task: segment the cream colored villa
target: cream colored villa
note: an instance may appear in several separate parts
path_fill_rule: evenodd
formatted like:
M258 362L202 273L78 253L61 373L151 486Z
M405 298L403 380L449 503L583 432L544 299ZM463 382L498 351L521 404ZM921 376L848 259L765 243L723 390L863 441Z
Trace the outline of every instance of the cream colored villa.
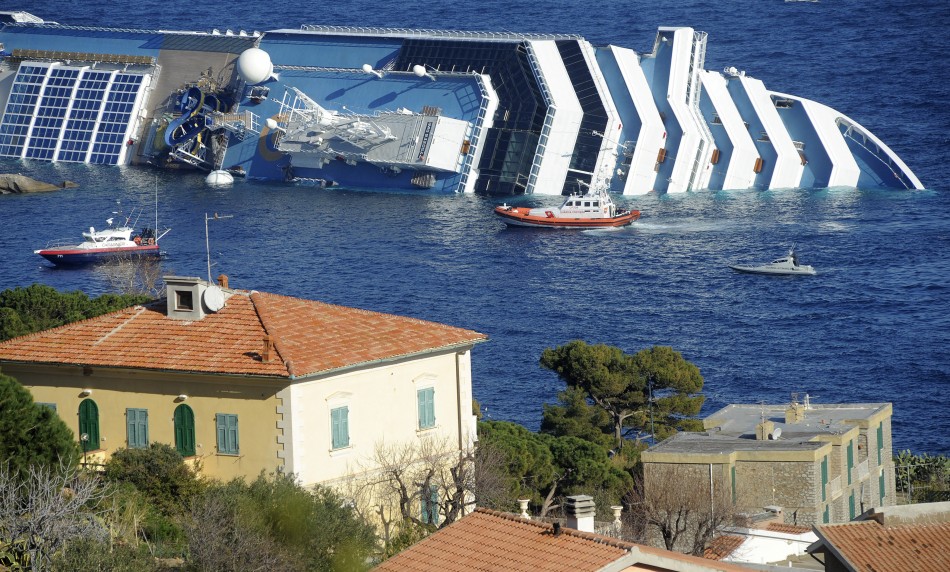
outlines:
M465 450L475 441L470 362L472 346L487 339L483 334L441 324L273 294L229 289L225 277L219 287L197 278L166 277L167 299L0 343L0 369L28 387L37 402L53 407L79 437L87 462L101 462L121 447L146 447L151 441L172 444L187 458L200 459L203 473L216 478L255 477L262 471L295 473L304 485L329 482L347 475L350 467L371 456L379 442L403 443L433 437Z

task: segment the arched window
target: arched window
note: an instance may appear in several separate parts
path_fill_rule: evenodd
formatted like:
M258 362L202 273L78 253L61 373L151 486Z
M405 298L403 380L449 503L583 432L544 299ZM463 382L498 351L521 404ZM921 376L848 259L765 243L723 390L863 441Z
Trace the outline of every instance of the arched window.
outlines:
M193 410L187 405L181 404L174 410L174 423L175 445L178 452L184 457L193 456L196 454L195 449L195 427Z
M100 449L100 437L98 408L95 402L91 399L85 399L80 403L79 410L79 435L81 447L84 452L94 451Z

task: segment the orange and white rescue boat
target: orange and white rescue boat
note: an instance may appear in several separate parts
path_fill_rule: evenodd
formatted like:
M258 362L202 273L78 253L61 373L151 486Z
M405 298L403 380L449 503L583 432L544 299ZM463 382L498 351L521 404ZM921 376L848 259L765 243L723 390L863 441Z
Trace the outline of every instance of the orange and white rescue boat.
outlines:
M605 190L598 192L569 196L560 207L533 208L509 206L505 204L495 207L494 213L500 217L510 226L545 228L605 228L626 226L639 219L641 213L637 210L628 210L617 207Z

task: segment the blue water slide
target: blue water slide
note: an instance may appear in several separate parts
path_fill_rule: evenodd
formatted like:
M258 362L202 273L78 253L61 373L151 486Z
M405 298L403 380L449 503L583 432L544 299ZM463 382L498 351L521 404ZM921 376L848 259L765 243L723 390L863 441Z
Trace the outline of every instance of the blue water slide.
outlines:
M210 122L206 115L213 112L227 110L229 102L213 94L203 92L197 87L191 87L180 96L177 107L182 114L170 123L166 129L164 138L167 146L178 146L194 139L209 126Z
M205 95L198 87L192 87L182 94L178 103L178 108L182 115L170 122L165 131L165 143L169 146L177 146L194 138L205 128L205 117L200 113L204 104Z

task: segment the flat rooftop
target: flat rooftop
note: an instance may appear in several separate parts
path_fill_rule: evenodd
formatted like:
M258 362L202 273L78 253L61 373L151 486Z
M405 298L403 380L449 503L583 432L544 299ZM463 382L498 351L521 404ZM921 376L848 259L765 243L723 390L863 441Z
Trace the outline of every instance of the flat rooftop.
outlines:
M738 451L786 451L793 452L814 451L824 446L823 442L798 439L789 440L783 438L779 440L756 440L752 438L743 438L707 432L683 432L675 435L650 448L649 453L664 453L698 455L722 455Z
M803 414L803 420L795 422L786 422L786 412L792 404L773 405L751 404L731 404L705 418L703 422L706 429L718 428L718 434L747 439L754 439L757 425L763 421L772 421L776 429L781 429L781 440L808 440L820 435L839 435L847 432L857 425L875 423L892 413L891 403L843 404L816 404L807 402L799 405Z

